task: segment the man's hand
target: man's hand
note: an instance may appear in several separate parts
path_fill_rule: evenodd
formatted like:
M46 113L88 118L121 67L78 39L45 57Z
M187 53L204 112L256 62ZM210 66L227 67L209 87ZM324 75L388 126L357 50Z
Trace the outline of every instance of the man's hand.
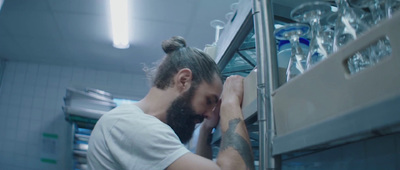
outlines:
M223 91L221 97L223 101L222 102L241 105L243 97L243 82L244 78L240 76L236 75L234 75L227 78L224 84ZM203 124L204 128L209 129L215 128L218 124L220 117L220 113L221 99L216 106L213 111L213 114L209 118L204 120Z
M212 129L216 127L218 125L220 117L219 115L220 111L220 108L221 100L219 100L213 111L213 113L206 119L204 121L202 126L203 126L207 129Z
M220 122L222 134L221 140L220 151L217 158L217 164L226 169L247 169L254 170L254 162L252 150L242 111L241 105L243 97L244 87L243 82L244 78L240 76L231 76L226 79L223 89L221 101L220 118Z
M214 127L216 127L218 124L220 117L219 118L220 104L221 102L219 101L217 105L215 107L212 113L208 118L204 120L201 126L200 133L199 131L199 136L196 149L196 154L202 156L211 160L212 158L212 149L210 144L211 138L213 136L210 135Z
M234 102L231 104L237 104L241 105L243 97L243 91L244 93L243 86L243 82L244 78L240 76L236 75L234 75L227 78L224 84L223 91L221 97L223 103L227 102L229 103Z

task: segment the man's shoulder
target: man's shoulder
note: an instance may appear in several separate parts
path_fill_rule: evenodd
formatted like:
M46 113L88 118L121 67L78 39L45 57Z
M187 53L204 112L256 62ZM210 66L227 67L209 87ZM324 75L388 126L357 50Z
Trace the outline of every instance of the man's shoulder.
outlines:
M107 122L109 123L113 122L113 126L122 127L126 128L126 130L135 130L136 132L141 130L152 131L156 132L157 131L164 131L172 130L169 126L161 121L157 118L151 115L144 113L141 109L134 105L121 105L107 113L101 118L103 123Z
M111 110L102 116L102 117L100 118L109 120L112 119L117 119L126 118L129 120L136 120L131 118L138 117L136 118L146 117L147 115L141 109L134 105L121 105Z

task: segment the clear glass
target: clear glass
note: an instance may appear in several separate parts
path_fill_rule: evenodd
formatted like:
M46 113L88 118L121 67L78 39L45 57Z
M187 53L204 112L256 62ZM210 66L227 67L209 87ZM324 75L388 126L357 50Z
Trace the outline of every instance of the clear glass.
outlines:
M233 18L232 17L236 14L233 12L229 12L225 14L225 18L227 21L227 23L230 23Z
M230 8L232 11L236 11L238 8L239 2L234 2L236 3L232 3L230 6Z
M304 23L308 23L311 27L311 38L310 47L307 56L307 68L308 68L322 60L327 58L329 54L331 54L333 50L332 48L333 44L333 31L325 29L323 29L320 23L320 19L328 15L331 11L331 5L326 2L320 2L311 2L305 3L295 8L291 12L291 18L298 22Z
M398 10L399 10L400 6L400 0L385 0L385 9L387 18L391 18L394 12Z
M371 19L370 24L375 25L379 24L382 20L386 19L388 14L385 10L390 10L385 8L391 8L392 4L394 4L394 1L390 0L350 0L349 2L353 5L360 8L369 8L369 10L371 14ZM386 57L390 55L392 51L389 40L386 38L383 39L378 41L376 45L372 47L371 47L370 51L369 60L370 64L374 65Z
M359 18L358 17L352 8L351 9L347 1L347 0L336 0L336 1L338 8L338 17L336 20L335 26L334 49L335 53L341 47L345 45L349 42L355 40L361 33L365 32L368 28L367 24L366 24Z
M288 66L286 71L287 81L288 81L298 75L306 71L307 67L307 63L306 56L300 46L299 42L299 38L308 34L310 28L308 25L304 24L297 23L295 24L288 24L275 30L274 34L275 34L276 39L281 40L289 40L291 44L292 48L291 56L289 60Z
M331 12L333 13L329 13L326 17L321 18L321 25L324 26L330 26L333 31L336 24L336 20L338 19L338 12ZM372 17L371 13L368 13L363 10L364 9L357 8L353 8L354 13L355 13L357 18L358 18L368 26L372 24L373 23L369 24L368 21L369 23L372 19Z
M219 20L212 20L210 23L211 27L215 28L216 29L215 36L215 40L214 44L216 44L217 43L219 39L220 31L224 28L225 24L223 21Z
M335 26L336 20L338 17L337 12L333 12L329 14L326 17L322 18L320 22L322 26L323 25L326 28L328 28L333 31Z
M372 24L376 24L380 22L382 19L386 18L385 9L385 1L387 0L349 0L349 3L353 6L357 7L358 8L368 8L372 15Z
M348 0L335 0L338 8L338 17L335 24L334 42L333 51L336 52L342 47L350 42L355 40L361 34L367 30L368 28L367 24L362 21L356 14L352 8L351 9L347 1ZM364 69L370 65L369 52L362 53L358 52L352 57L348 61L349 68L350 72L357 72Z

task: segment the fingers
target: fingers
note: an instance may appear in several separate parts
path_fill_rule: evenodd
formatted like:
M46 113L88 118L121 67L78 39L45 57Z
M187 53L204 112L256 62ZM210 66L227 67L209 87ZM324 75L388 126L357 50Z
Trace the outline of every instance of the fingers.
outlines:
M243 79L245 79L241 76L237 75L233 75L231 76L230 76L226 79L224 85L224 90L225 88L225 87L234 88L241 88L242 85L243 87Z
M219 101L213 110L211 115L206 119L204 121L204 126L208 128L213 128L217 126L220 118L220 106L221 102L220 101L222 100L219 100Z
M242 76L234 75L227 78L224 84L224 86L222 94L222 100L229 100L233 99L238 100L239 104L240 103L242 102L243 94L243 82L244 78Z
M242 76L236 75L232 75L230 76L226 79L225 83L229 81L240 81L244 79Z

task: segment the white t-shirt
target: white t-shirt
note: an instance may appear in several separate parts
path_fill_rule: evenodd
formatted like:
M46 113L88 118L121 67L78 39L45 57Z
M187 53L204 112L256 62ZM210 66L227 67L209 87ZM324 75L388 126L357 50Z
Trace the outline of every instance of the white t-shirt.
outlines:
M178 137L170 127L155 117L144 113L141 109L134 105L122 105L112 110L108 113L102 116L96 124L89 141L89 147L87 156L89 169L96 170L100 170L104 169L111 170L120 170L124 169L135 170L159 170L167 168L173 162L183 155L189 152L180 141Z

